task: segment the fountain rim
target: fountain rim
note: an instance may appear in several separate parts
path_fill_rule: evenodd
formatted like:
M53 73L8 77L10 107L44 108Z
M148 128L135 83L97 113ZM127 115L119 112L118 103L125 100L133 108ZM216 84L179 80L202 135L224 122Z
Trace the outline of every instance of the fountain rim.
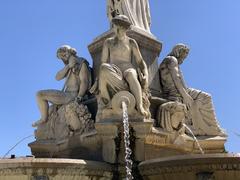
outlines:
M154 159L144 161L139 164L139 167L146 167L151 168L151 167L156 165L163 166L168 166L187 165L205 164L208 163L219 163L221 159L221 163L231 163L231 162L235 163L240 164L240 154L238 153L217 153L215 154L192 154L182 155L172 156Z

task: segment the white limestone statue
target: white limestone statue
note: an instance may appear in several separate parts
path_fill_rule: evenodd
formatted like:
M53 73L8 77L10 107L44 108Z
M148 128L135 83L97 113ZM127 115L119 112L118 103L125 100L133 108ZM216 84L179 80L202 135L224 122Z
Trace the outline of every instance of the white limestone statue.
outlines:
M117 14L121 14L127 16L133 25L133 26L150 33L151 18L150 14L149 1L147 0L107 0L107 14L110 21L111 23L112 21L112 20Z
M99 91L99 95L105 106L111 106L111 101L114 95L120 91L130 91L133 95L135 97L137 109L140 114L147 118L150 116L149 109L149 103L147 95L148 87L148 72L147 67L143 59L138 46L137 42L133 39L128 37L126 33L131 24L127 16L119 15L112 19L113 27L115 32L115 36L106 40L105 40L102 53L101 61L101 65L99 71L99 79L95 83L91 90L94 92Z
M81 101L86 94L91 85L91 75L88 62L83 58L78 57L75 49L67 45L64 45L57 50L57 57L63 61L65 67L58 72L56 76L56 80L60 80L65 79L65 83L62 91L58 90L42 90L37 93L37 102L41 115L40 121L36 122L31 126L36 127L48 121L48 117L54 106L60 105L64 105L68 104L73 101ZM56 105L49 108L49 103Z
M184 81L180 66L189 53L189 49L186 45L182 44L177 44L173 49L171 53L166 57L160 65L160 70L161 82L163 94L163 98L164 98L170 101L174 101L179 102L185 104L188 110L186 122L190 127L193 131L195 135L211 135L216 136L218 135L225 136L225 134L218 124L215 113L211 97L210 95L204 92L187 87Z

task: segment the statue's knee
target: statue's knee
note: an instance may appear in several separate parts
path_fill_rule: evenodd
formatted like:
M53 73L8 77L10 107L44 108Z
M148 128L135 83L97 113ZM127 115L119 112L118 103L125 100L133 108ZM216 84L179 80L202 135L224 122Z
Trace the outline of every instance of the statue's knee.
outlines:
M38 97L36 98L40 98L43 97L43 93L44 95L43 91L38 91L36 95Z
M103 71L110 70L108 69L112 66L110 64L106 63L102 63L100 67L100 70Z
M127 79L132 80L133 79L137 79L137 74L135 70L133 69L129 69L131 70L126 70L124 73L124 77Z
M106 73L107 75L110 70L111 66L111 65L106 63L103 63L102 65L101 63L100 70L101 71L100 76L104 76L102 77L106 76Z
M38 91L36 95L38 99L42 99L46 96L46 92L43 90L39 91Z

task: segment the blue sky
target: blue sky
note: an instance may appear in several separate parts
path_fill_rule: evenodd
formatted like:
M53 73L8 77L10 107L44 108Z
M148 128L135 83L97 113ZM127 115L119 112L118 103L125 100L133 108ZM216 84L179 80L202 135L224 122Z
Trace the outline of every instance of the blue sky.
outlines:
M95 37L108 30L109 24L106 15L106 0L43 0L39 1L27 0L0 0L0 60L1 64L0 77L0 101L0 117L1 121L0 134L0 156L6 153L10 147L23 137L33 134L32 122L38 120L40 115L35 100L35 93L41 89L61 89L63 82L58 82L54 79L56 72L64 66L56 57L56 49L63 44L69 44L78 50L79 55L91 60L87 47ZM159 59L159 63L167 54L175 44L181 42L185 43L191 47L190 55L182 66L183 73L188 86L208 92L212 94L217 116L222 127L227 130L229 137L225 148L230 152L240 152L240 138L233 133L240 133L239 105L240 99L239 91L240 87L240 74L239 69L240 63L238 53L240 49L240 10L240 0L234 0L165 0L150 0L152 20L152 32L163 44L163 49ZM30 150L26 145L35 139L31 138L25 141L10 153L19 156L30 154Z

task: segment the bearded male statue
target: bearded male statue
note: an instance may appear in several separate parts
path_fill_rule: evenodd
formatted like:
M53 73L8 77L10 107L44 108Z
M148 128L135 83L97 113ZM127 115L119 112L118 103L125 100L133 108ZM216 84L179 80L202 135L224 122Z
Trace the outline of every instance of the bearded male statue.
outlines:
M191 128L195 135L200 135L225 136L225 134L221 128L220 128L216 118L211 96L205 92L187 87L184 81L182 72L180 66L188 55L190 49L186 45L182 44L177 44L173 49L171 53L164 59L160 65L159 69L160 73L160 80L162 88L163 94L163 98L164 98L171 102L179 102L185 105L187 109L186 122L190 128Z

